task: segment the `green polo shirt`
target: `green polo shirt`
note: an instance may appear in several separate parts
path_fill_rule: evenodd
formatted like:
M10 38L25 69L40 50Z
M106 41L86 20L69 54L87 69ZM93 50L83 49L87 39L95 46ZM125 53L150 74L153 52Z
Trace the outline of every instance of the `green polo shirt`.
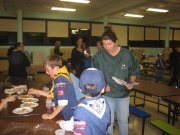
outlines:
M121 47L121 48L118 54L115 56L110 55L105 49L102 49L97 52L94 57L92 61L92 65L91 66L100 70L104 73L106 81L106 83L110 86L111 90L110 92L106 92L105 95L110 97L117 98L121 98L126 97L129 95L130 91L125 86L118 84L113 80L112 81L112 77L116 77L125 81L128 82L130 81L130 76L136 76L138 79L139 75L139 72L138 61L134 54L125 48ZM120 47L119 44L118 46Z

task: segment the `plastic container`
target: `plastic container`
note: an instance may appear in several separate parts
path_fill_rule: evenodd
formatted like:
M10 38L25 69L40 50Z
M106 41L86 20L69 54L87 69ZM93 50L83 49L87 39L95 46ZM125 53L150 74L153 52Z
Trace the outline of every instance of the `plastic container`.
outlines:
M65 135L65 130L61 129L59 129L55 131L55 134L58 135Z
M49 110L53 109L52 108L52 104L53 104L52 100L48 99L47 101L46 99L46 108Z
M4 106L4 108L7 108L8 103L7 102ZM1 99L1 103L3 100L5 99Z

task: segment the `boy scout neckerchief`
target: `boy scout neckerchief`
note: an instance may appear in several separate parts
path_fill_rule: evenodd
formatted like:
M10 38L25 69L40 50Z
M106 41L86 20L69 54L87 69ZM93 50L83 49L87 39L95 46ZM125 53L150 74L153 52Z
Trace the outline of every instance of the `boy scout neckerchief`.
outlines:
M54 96L54 93L53 92L55 87L54 86L54 81L57 77L62 76L64 76L66 78L72 83L72 81L69 75L69 72L68 72L66 67L64 66L61 68L56 72L52 82L53 85L52 85L49 95L46 97L49 98Z

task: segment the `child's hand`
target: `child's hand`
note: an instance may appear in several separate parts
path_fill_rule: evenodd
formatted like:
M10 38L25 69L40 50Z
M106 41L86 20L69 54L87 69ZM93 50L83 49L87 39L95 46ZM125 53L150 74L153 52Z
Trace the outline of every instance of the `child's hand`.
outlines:
M14 95L7 97L5 100L5 101L10 102L14 102L16 100L17 96L18 95Z
M42 117L44 119L52 119L53 118L51 114L43 114Z
M28 94L32 94L38 96L39 97L40 96L39 91L39 90L32 88L31 87L28 91Z

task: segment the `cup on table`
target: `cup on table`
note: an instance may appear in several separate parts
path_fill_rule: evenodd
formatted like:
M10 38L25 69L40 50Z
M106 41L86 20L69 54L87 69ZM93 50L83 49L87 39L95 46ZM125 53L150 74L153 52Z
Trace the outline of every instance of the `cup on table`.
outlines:
M7 102L4 106L4 108L7 108ZM1 99L1 103L3 100L5 99Z
M46 108L49 110L53 109L52 108L52 103L53 105L52 100L46 100Z
M59 129L55 131L55 134L58 135L65 135L65 130L61 129Z

